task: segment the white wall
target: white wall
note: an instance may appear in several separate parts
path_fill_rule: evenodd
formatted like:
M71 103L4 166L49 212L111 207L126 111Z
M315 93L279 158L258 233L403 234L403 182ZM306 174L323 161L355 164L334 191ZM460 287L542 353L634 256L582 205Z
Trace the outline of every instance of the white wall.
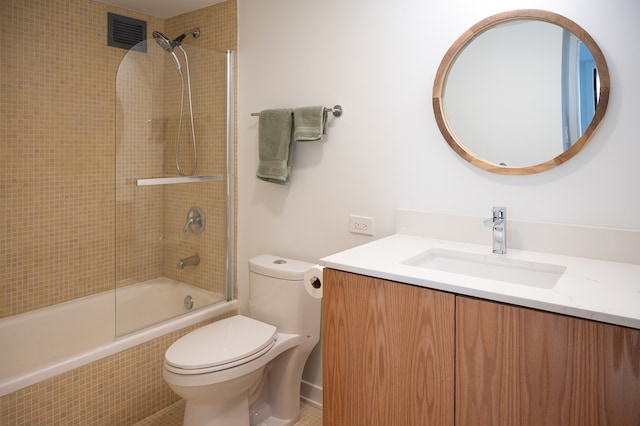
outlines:
M492 205L507 205L511 218L640 229L640 150L639 135L640 55L636 42L640 39L640 2L627 0L532 0L528 1L500 0L480 2L473 0L426 1L422 0L239 0L239 103L238 107L239 217L238 266L239 296L246 310L248 272L246 268L248 258L261 253L272 253L313 262L326 255L393 233L395 209L402 208L474 215L489 215ZM435 73L444 53L463 31L489 15L516 8L546 9L563 15L585 28L600 46L608 62L612 88L608 113L596 136L580 154L558 168L532 176L501 176L478 170L454 154L438 131L431 106L431 92ZM326 141L296 145L291 182L285 187L256 180L258 119L249 115L263 108L342 104L345 114L331 123ZM375 237L360 236L348 233L348 218L351 213L375 217ZM305 374L307 380L321 385L319 354L316 350Z

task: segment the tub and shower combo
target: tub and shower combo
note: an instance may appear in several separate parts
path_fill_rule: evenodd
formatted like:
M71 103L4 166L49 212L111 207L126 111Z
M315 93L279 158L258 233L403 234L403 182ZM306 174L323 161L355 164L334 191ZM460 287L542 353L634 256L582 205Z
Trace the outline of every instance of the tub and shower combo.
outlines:
M0 319L0 396L11 394L29 386L172 332L237 310L233 292L234 282L234 55L232 51L216 51L198 46L199 29L189 31L173 40L157 31L144 49L132 49L124 55L116 75L114 209L112 261L106 267L113 276L111 289ZM190 45L181 45L186 36ZM47 286L61 285L51 281Z

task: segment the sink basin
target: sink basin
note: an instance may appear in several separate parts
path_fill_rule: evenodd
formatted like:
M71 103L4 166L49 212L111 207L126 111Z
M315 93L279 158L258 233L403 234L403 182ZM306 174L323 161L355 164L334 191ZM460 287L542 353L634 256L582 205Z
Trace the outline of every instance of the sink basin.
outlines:
M485 255L444 249L430 249L401 263L403 264L440 271L461 274L475 277L495 280L520 285L542 288L553 288L565 271L566 267L558 265L512 259L500 255L490 254Z

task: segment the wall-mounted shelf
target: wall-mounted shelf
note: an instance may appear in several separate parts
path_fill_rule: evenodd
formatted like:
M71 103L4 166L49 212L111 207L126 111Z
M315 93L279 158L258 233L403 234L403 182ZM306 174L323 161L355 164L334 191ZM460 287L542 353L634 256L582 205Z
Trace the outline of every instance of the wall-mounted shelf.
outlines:
M225 175L219 174L214 175L196 176L181 176L161 178L156 178L136 179L136 186L147 186L160 185L175 184L194 183L223 180Z

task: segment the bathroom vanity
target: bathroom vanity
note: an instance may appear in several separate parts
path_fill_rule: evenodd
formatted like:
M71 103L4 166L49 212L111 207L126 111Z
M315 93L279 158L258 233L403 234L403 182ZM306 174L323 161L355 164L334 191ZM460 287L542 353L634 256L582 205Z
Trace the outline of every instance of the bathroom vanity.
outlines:
M640 425L640 265L517 250L501 255L492 255L488 246L427 238L420 236L397 234L324 258L323 347L323 418L326 425L388 425L392 424L483 425L588 425L593 424ZM458 271L447 270L450 261Z
M324 258L323 313L323 422L330 426L379 425L640 425L640 231L518 222L511 228L508 245L505 210L493 207L493 248L481 232L483 219L399 211L395 235ZM602 51L587 32L571 20L551 12L525 9L500 13L478 22L453 43L439 66L433 88L434 116L443 137L456 154L480 169L502 175L528 175L555 168L579 153L594 135L606 113L610 87L608 67ZM580 57L580 64L589 63L589 73L567 67ZM580 81L586 89L577 96L567 95ZM561 42L563 58L548 60ZM512 129L528 129L514 139ZM562 116L556 115L554 106L562 104ZM548 79L542 69L542 64L548 65ZM590 112L580 119L574 112ZM561 88L555 84L562 74ZM487 108L491 99L499 101Z

